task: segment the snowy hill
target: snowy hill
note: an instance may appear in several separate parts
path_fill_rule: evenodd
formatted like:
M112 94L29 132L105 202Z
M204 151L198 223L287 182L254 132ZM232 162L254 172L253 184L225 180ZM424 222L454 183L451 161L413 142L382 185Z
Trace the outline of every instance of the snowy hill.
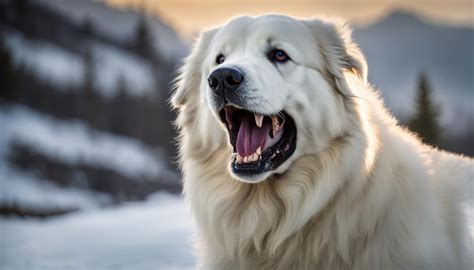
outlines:
M82 56L73 52L67 50L51 42L40 40L29 39L19 32L8 31L1 35L7 46L11 51L16 65L21 65L38 74L38 76L59 86L59 89L71 89L67 86L79 86L85 77L86 65ZM154 75L153 69L149 63L124 50L105 43L95 42L91 45L94 58L93 68L96 72L97 83L97 88L102 95L109 98L117 94L119 87L118 83L122 79L129 87L127 89L129 95L153 95L155 91L154 77L159 75Z
M416 81L420 72L425 72L432 87L436 103L441 106L442 118L442 124L451 132L460 133L465 132L468 120L472 122L472 103L474 99L474 61L474 28L451 27L438 25L424 20L416 15L402 11L395 11L368 27L354 29L354 37L368 59L369 71L369 81L382 91L385 100L391 109L399 116L403 118L412 112L416 87Z
M174 118L168 107L167 100L170 94L170 79L179 60L185 53L186 49L175 32L158 18L131 11L113 9L101 3L90 1L0 0L0 66L8 87L7 94L0 95L0 122L4 131L0 143L5 153L0 161L3 168L1 181L6 187L0 202L1 213L19 211L16 207L33 215L37 215L35 208L54 210L54 201L61 205L61 199L40 202L50 194L56 194L58 198L77 197L77 203L64 201L65 209L82 209L86 200L80 198L108 195L110 203L119 203L130 200L142 200L151 193L161 190L176 193L180 191L179 177L172 159L176 156L175 145L171 143L175 135L170 123ZM20 197L21 191L37 190L42 192L30 193L32 199Z
M60 121L46 115L41 114L20 106L13 106L0 108L0 124L2 128L1 149L16 143L27 147L48 157L68 164L83 163L116 171L124 175L137 178L149 179L160 178L161 174L167 174L163 154L159 148L153 151L140 141L93 130L80 121Z
M0 139L0 202L0 208L5 207L10 210L14 207L24 215L34 215L91 208L112 203L114 199L130 196L140 199L164 187L178 186L176 173L167 168L162 151L158 149L153 150L137 140L94 130L80 121L61 121L21 106L0 106L0 125L2 129Z

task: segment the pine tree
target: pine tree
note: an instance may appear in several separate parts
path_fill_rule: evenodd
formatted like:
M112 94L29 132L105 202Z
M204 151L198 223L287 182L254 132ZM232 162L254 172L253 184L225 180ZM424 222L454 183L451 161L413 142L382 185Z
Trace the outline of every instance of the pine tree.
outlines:
M88 44L84 49L82 56L83 60L83 76L80 95L79 108L79 113L81 118L86 119L86 121L90 121L95 123L95 125L99 125L100 120L98 114L101 108L100 104L99 95L97 94L96 79L96 74L95 61L94 57L93 48Z
M137 54L141 55L145 57L153 57L152 42L152 38L147 21L146 17L142 16L138 22L137 25L135 32L135 36L133 42L132 47L137 53Z
M95 82L96 78L95 73L96 75L94 56L93 50L91 46L87 46L83 53L84 73L82 88L83 86L84 94L87 96L92 96L95 90Z
M12 100L15 98L17 89L17 76L15 68L13 64L10 52L6 45L0 42L0 76L2 83L0 94L0 99L3 98L7 100Z
M95 29L94 25L89 17L86 17L84 21L81 26L81 30L84 35L89 38L93 36L95 33Z
M425 143L433 145L438 145L440 138L440 128L438 118L439 114L439 110L433 102L431 94L431 90L426 74L420 73L418 81L418 87L416 101L416 111L408 123L408 127L419 135Z

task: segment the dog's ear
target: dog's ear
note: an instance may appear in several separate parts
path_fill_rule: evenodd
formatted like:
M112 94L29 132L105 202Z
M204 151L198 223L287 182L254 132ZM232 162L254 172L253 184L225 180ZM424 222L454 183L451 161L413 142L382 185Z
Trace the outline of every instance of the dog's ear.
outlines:
M343 77L343 72L351 72L364 82L367 82L367 64L364 56L360 49L352 40L352 30L349 26L348 23L340 19L320 20L317 19L308 21L310 28L313 32L322 58L325 63L327 72L331 74L338 83Z
M202 33L199 38L195 41L191 54L185 59L184 64L180 69L179 75L177 77L174 82L174 92L171 98L171 103L174 108L178 108L184 105L193 91L198 91L201 83L201 76L202 62L207 53L206 52L211 41L218 29L212 29Z

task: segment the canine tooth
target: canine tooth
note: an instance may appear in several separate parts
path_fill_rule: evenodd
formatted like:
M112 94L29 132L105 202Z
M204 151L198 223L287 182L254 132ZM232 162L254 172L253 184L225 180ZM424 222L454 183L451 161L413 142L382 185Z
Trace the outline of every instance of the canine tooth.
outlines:
M280 131L283 126L285 122L284 118L280 124L278 117L274 115L274 116L271 117L272 121L272 135L274 136Z
M230 108L227 107L223 110L225 110L225 117L229 127L229 129L232 129L233 124L232 126L233 110Z
M261 155L261 147L262 146L258 147L255 153L259 155Z
M260 114L256 113L254 114L255 120L257 127L261 128L262 126L264 116Z
M271 117L272 123L272 133L274 137L275 135L278 131L278 125L279 127L278 120L278 119L275 115Z
M248 163L249 161L250 156L245 156L243 161L245 162L243 163Z
M285 122L285 119L283 119L281 123L278 123L277 129L277 133L281 130Z

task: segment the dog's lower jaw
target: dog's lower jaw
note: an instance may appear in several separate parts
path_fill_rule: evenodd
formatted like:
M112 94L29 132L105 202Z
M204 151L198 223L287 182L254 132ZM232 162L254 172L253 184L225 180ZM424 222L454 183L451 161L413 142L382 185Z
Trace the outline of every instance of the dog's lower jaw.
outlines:
M248 184L257 184L267 180L275 173L271 172L266 172L255 175L248 176L240 175L236 175L232 170L231 164L229 167L229 174L232 176L233 180Z

